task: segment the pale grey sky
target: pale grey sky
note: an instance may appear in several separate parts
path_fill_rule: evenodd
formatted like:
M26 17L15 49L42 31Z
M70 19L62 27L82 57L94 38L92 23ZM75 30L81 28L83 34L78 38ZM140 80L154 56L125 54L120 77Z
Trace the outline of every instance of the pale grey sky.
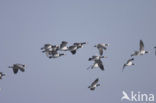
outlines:
M3 88L0 92L0 102L5 103L81 103L96 103L94 102L103 103L119 103L123 90L128 91L132 90L137 92L140 91L144 93L152 93L156 95L156 84L154 79L156 78L155 72L156 72L155 66L156 56L154 56L154 50L153 48L156 44L156 0L79 0L0 0L0 45L1 49L0 58L0 71L7 73L7 76L0 80L0 88ZM75 42L81 42L86 41L90 44L83 46L85 47L77 51L77 55L72 55L67 51L67 55L54 60L53 59L49 59L43 54L42 54L40 49L45 43L58 44L63 40L68 41L70 45ZM86 68L92 63L87 61L89 57L98 53L98 51L93 46L98 43L110 43L108 50L103 54L109 58L103 60L105 71L101 71L100 69L96 69L87 71ZM123 73L122 70L122 65L129 59L132 52L139 49L139 42L140 38L144 41L145 49L149 50L150 54L140 56L135 58L135 66L127 67ZM26 64L26 71L23 73L20 72L16 75L13 74L12 70L7 67L15 63L21 63ZM91 91L87 88L93 80L98 77L100 79L99 83L102 85L94 91Z

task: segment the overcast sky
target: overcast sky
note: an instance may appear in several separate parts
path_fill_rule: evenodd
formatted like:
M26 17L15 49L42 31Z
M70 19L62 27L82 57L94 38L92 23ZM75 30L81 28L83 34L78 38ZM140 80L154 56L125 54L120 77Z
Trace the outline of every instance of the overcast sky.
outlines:
M0 72L4 72L8 75L1 80L0 81L0 102L3 103L120 103L123 90L128 92L132 91L144 93L152 93L156 95L156 85L155 81L156 75L156 58L153 47L156 46L156 0L0 0L0 45L1 49L0 58ZM66 55L56 59L48 59L45 54L42 53L40 49L45 43L60 44L63 41L68 41L70 46L75 42L89 42L83 48L78 50L76 55L73 55L69 52L65 52ZM93 63L88 61L87 59L93 55L98 54L98 50L93 46L98 43L109 43L110 45L105 53L103 54L109 58L102 60L106 71L101 71L99 68L91 70L86 70L87 67ZM145 49L150 51L150 53L143 56L135 57L135 66L127 67L123 73L122 70L122 66L130 57L130 56L134 51L139 49L139 42L141 38L145 45ZM21 63L26 65L26 70L24 73L20 72L16 75L14 75L12 70L7 67L15 63ZM95 91L89 91L88 86L97 78L99 78L100 87L97 87Z

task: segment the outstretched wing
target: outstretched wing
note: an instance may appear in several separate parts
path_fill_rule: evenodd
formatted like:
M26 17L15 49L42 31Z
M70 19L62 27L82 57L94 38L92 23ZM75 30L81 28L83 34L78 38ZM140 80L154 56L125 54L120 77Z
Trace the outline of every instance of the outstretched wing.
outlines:
M99 44L99 46L105 50L107 50L106 44Z
M16 69L15 67L15 70L14 68L15 72L18 71L19 68L20 70L20 71L24 72L25 71L24 67L25 69L25 65L21 64L15 64L17 65L17 70Z
M98 60L98 65L99 67L103 72L104 68L103 64L101 60Z
M127 66L124 64L122 70L123 73L125 67Z
M128 60L127 63L128 64L130 62L134 60L134 58L132 58Z
M103 49L102 48L98 48L100 56L101 55L103 55Z
M98 83L99 79L98 78L93 82L92 82L91 86L93 86Z
M20 69L25 67L25 65L21 64L16 64L16 66Z
M144 50L144 44L142 40L140 40L140 51Z
M60 45L61 49L62 48L66 46L68 42L64 41L62 41L62 43Z

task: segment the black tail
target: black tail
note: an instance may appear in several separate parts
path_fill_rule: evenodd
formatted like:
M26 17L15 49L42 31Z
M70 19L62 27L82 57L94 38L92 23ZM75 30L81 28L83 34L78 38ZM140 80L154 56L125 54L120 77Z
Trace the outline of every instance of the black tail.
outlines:
M76 54L76 50L72 51L71 52L73 55Z
M97 84L97 86L100 86L100 84Z

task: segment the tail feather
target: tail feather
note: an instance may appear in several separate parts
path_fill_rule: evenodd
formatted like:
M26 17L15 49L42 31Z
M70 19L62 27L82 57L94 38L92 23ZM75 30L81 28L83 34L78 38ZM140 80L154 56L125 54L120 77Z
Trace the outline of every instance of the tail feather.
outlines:
M72 51L71 52L73 55L76 54L76 50Z
M97 86L100 86L100 84L97 84Z
M10 68L14 68L11 66L7 67Z
M88 61L91 61L92 59L93 58L89 58Z

